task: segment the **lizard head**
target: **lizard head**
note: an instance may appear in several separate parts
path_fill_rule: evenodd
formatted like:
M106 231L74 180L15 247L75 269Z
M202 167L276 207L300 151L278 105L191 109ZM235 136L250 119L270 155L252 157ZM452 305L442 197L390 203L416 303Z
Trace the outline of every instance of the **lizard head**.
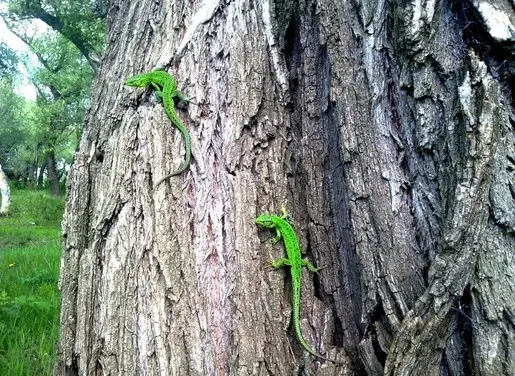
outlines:
M261 214L256 220L256 224L264 228L274 228L275 226L274 222L273 221L273 216L269 214Z
M148 75L149 74L138 74L140 75L135 75L129 78L125 81L125 85L130 86L140 87L144 87L150 85L150 79Z

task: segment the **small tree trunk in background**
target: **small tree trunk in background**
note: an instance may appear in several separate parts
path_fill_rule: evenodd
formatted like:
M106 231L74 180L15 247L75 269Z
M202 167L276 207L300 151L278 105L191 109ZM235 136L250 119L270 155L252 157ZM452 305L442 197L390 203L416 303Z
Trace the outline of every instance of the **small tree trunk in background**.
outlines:
M37 186L37 165L36 163L32 163L26 168L27 174L26 172L26 177L25 181L26 183L26 187L29 189L35 189Z
M515 375L515 260L515 165L515 144L510 83L513 78L514 12L509 1L392 1L224 2L132 2L113 0L110 7L108 44L79 150L69 176L69 195L63 226L61 335L57 375L496 375ZM305 256L323 268L316 276L304 271L300 322L308 342L319 352L344 364L324 363L301 351L291 325L291 281L286 271L267 271L266 262L284 256L284 247L266 241L274 234L257 229L254 219L263 212L278 212L282 202L288 204ZM177 78L179 88L194 102L177 114L191 131L193 159L190 169L153 190L155 182L182 164L182 139L150 90L122 86L125 77L163 67Z
M53 149L47 150L46 155L46 163L48 175L49 185L50 183L51 194L54 196L59 196L60 192L59 185L59 179L56 171L55 158L55 153Z
M47 165L47 161L45 161L39 169L37 180L37 186L40 188L42 188L44 184L44 175Z
M6 215L8 214L11 201L11 197L10 190L7 177L3 170L1 164L0 167L0 190L1 200L0 211L0 215Z

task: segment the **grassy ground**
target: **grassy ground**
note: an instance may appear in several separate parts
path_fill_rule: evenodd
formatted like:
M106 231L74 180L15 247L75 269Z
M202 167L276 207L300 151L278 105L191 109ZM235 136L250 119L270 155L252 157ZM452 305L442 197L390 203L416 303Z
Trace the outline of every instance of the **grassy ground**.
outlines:
M52 375L55 362L55 347L58 336L59 314L59 293L57 287L59 271L61 243L60 238L60 226L64 205L64 198L55 198L42 191L12 191L12 202L9 217L0 217L0 374L5 376L40 375Z

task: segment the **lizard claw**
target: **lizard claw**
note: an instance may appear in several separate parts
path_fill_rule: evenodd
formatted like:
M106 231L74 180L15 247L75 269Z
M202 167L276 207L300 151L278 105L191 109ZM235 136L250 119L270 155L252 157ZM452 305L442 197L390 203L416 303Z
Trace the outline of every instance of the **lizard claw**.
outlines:
M317 268L315 268L314 272L318 273L319 271L326 268L328 266L326 265L322 266L321 266Z
M263 263L263 267L265 271L269 272L275 270L275 269L272 264L272 261L268 260L270 261L266 261L268 262Z

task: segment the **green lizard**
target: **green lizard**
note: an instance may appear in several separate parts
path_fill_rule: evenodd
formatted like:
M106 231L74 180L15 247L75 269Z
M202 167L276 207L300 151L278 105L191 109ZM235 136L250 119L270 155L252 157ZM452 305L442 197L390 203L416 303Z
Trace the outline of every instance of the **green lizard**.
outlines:
M261 214L256 220L256 224L263 228L276 230L276 236L271 240L275 244L282 238L286 248L287 258L283 258L270 261L270 265L274 270L286 266L290 266L292 280L293 294L293 324L297 339L303 348L312 355L335 363L341 363L341 362L322 356L313 350L303 337L300 324L300 298L301 292L302 270L303 265L313 272L317 272L324 267L317 268L310 262L306 259L302 259L300 247L298 238L291 224L287 221L288 213L283 205L281 209L282 215L280 216L269 214Z
M125 85L137 87L142 87L153 86L157 96L163 101L163 105L168 116L173 125L177 127L183 136L185 148L185 161L177 170L161 179L155 184L154 189L161 183L171 177L179 174L186 170L189 165L191 157L191 139L188 131L175 112L174 99L176 97L183 100L187 100L177 88L176 80L168 73L160 69L155 70L147 73L132 76L125 81Z

